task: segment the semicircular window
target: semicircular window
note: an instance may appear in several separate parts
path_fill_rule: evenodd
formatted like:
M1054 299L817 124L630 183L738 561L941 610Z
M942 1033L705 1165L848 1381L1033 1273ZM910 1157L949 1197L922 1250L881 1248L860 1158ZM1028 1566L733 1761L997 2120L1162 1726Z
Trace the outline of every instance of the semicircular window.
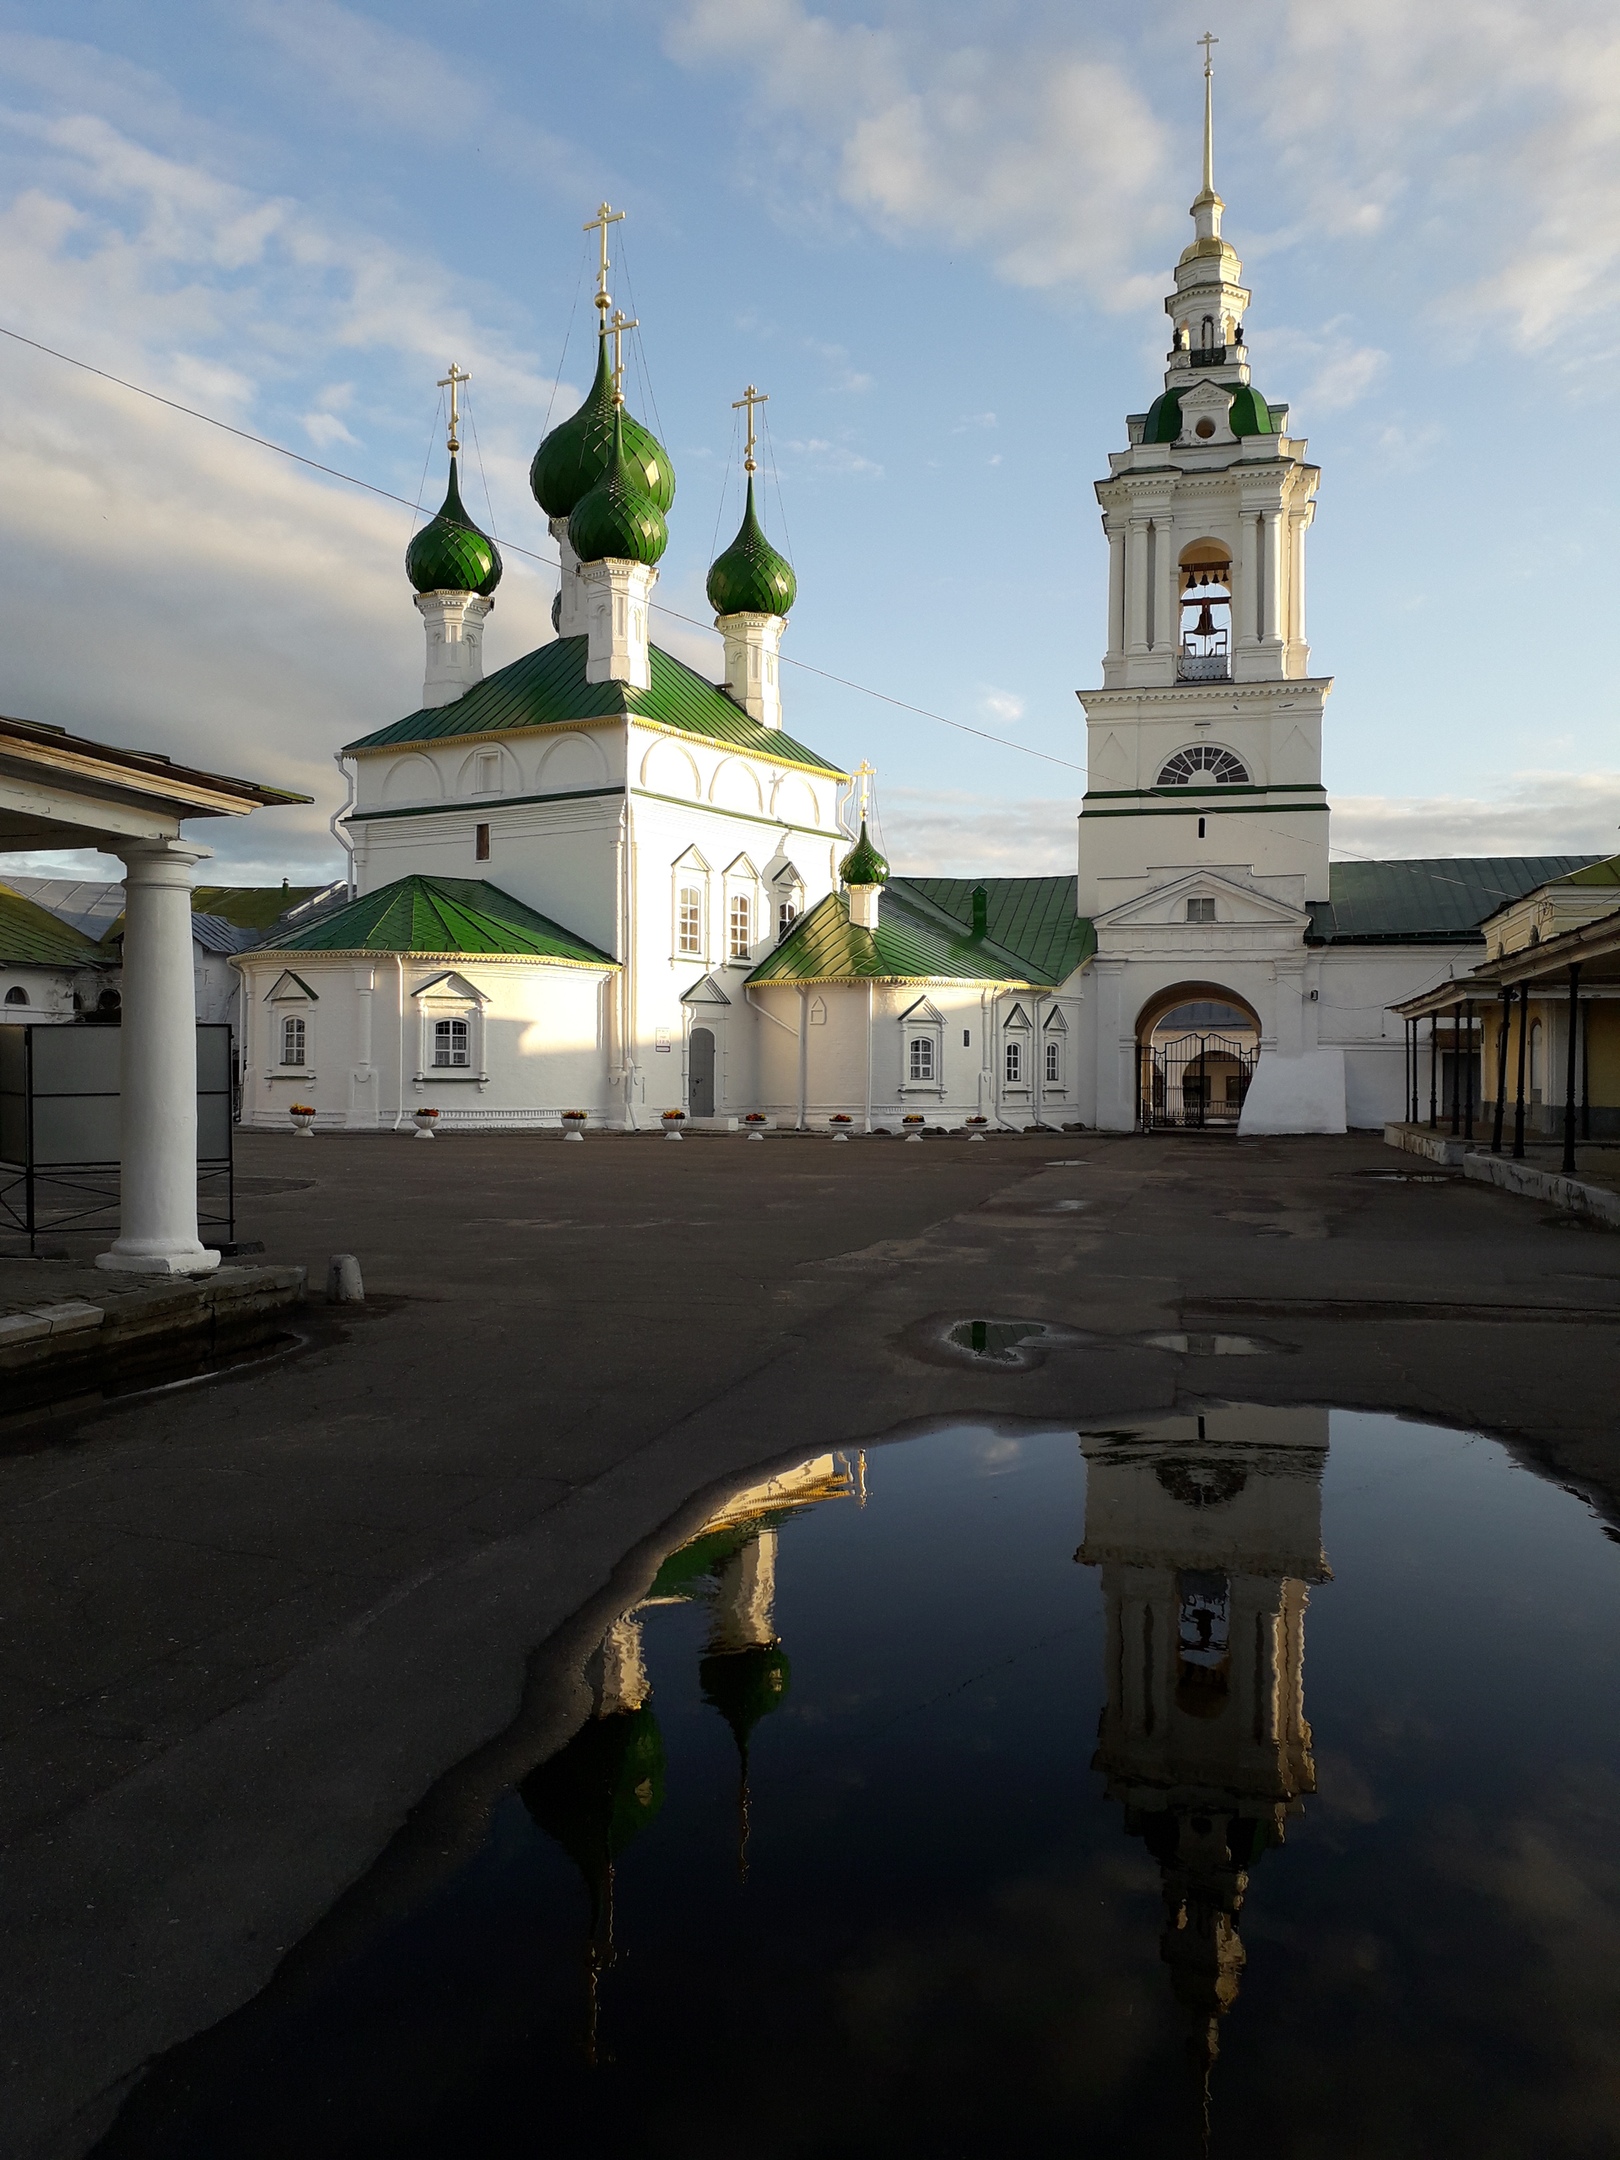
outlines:
M1249 774L1242 762L1231 752L1213 745L1199 744L1179 751L1167 761L1158 775L1156 786L1226 785L1249 784Z

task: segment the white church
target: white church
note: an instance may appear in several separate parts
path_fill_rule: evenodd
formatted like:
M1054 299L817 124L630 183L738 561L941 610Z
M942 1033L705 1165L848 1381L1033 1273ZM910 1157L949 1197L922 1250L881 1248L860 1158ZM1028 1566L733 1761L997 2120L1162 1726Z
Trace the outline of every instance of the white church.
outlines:
M1256 1132L1336 1132L1403 1115L1404 1039L1388 1006L1473 963L1484 916L1588 857L1331 864L1321 747L1331 679L1311 673L1304 567L1319 475L1287 417L1252 381L1244 326L1250 299L1213 184L1207 67L1203 183L1166 307L1172 329L1163 386L1096 483L1111 566L1101 685L1081 691L1089 749L1075 875L1010 879L911 877L892 871L866 835L863 783L785 727L778 657L797 587L755 514L750 389L747 509L739 532L708 573L727 679L713 684L651 641L649 614L676 484L666 451L624 408L603 206L598 369L585 403L538 447L530 481L562 560L554 640L486 675L482 659L502 562L460 502L453 369L448 495L406 554L428 655L421 708L347 745L352 901L235 959L243 974L243 1121L285 1128L291 1105L312 1106L320 1129L401 1129L426 1108L446 1125L554 1127L572 1109L607 1127L650 1129L672 1110L696 1124L759 1116L775 1127L1094 1127L1225 1124Z

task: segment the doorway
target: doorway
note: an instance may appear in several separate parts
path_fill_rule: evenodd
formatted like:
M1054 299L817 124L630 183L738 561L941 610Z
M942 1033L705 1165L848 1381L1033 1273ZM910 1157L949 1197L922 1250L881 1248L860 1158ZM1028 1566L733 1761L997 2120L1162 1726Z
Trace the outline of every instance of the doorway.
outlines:
M689 1043L689 1112L694 1118L715 1116L715 1083L716 1043L714 1033L706 1027L695 1027L691 1033Z

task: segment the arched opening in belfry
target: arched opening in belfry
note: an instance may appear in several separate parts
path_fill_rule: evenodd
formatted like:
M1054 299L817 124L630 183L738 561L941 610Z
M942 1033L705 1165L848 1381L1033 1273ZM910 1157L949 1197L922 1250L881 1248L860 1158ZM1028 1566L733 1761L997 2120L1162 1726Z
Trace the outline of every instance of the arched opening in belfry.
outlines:
M1236 1127L1260 1051L1260 1021L1253 1007L1237 993L1215 983L1192 981L1166 987L1142 1006L1136 1025L1138 1126L1147 1131L1231 1129Z
M1179 556L1180 608L1177 667L1178 679L1188 681L1217 681L1231 679L1232 569L1230 552L1224 543L1208 538L1192 542Z

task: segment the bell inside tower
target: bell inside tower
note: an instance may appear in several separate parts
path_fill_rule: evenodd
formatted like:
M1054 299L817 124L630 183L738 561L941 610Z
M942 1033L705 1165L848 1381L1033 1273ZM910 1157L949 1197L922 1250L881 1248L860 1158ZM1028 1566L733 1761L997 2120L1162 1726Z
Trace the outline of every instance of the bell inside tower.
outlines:
M1181 612L1177 667L1179 681L1221 681L1230 679L1232 576L1230 555L1220 543L1200 540L1181 552L1179 571Z

